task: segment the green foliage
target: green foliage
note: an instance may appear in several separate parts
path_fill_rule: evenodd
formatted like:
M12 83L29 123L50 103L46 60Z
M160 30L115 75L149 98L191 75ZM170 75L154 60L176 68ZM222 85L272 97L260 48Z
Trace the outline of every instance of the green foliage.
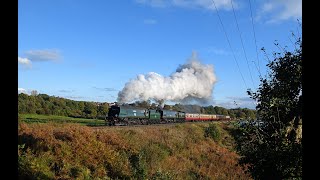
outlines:
M206 106L208 107L203 107L203 109L202 113L209 114L215 114L228 115L232 118L241 119L255 119L256 117L256 110L245 108L227 109L222 107L214 106Z
M50 122L61 123L78 123L83 125L94 126L100 126L105 125L105 124L104 120L96 119L95 119L75 118L62 116L50 115L31 114L19 114L19 120L20 122L33 123L46 123Z
M19 177L22 179L40 179L38 180L45 179L54 179L55 175L51 170L51 169L50 165L52 161L52 157L46 153L40 155L34 156L33 156L31 151L30 150L30 149L23 150L24 148L24 144L22 145L18 145L18 167Z
M220 142L221 138L221 131L220 129L216 124L210 123L208 128L207 126L205 129L205 135L203 136L208 137L209 137L216 141L216 142Z
M173 174L169 172L164 172L160 170L158 170L151 178L151 180L173 180L175 179Z
M65 116L79 118L85 118L94 119L96 118L103 119L108 112L108 108L109 108L107 103L97 103L93 102L75 101L63 98L51 96L44 94L40 94L28 95L21 92L18 96L18 114L33 114L50 115Z
M260 118L265 124L260 127L249 125L242 129L238 129L238 134L237 138L239 151L243 156L241 163L250 164L249 169L252 175L256 179L302 179L302 138L301 134L302 120L302 41L298 37L296 45L300 47L293 52L284 51L283 54L279 53L274 53L274 60L267 65L270 69L269 75L266 79L261 78L261 83L259 89L255 93L248 91L249 95L258 102L257 109Z
M142 153L137 153L139 154L133 154L130 158L130 162L132 166L133 170L133 177L140 180L145 179L146 179L147 175L146 161Z
M82 111L86 114L86 118L95 118L97 115L97 108L93 103L87 102L85 104L84 111Z
M170 149L164 145L160 143L155 143L151 141L150 142L143 147L142 146L141 152L144 158L147 165L148 169L152 169L160 164L161 162L162 161L170 155Z

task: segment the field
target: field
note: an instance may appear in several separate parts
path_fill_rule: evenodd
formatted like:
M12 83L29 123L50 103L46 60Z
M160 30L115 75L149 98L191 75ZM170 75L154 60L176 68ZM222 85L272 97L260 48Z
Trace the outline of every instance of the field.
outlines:
M55 117L47 118L49 123L32 123L25 120L31 116L21 117L18 129L18 135L19 143L18 147L19 169L19 174L21 178L41 179L252 179L245 171L245 168L238 165L239 156L233 151L234 143L232 138L228 132L228 128L232 128L232 124L228 123L188 123L169 125L126 127L94 127L84 126L85 123L62 123L67 120L60 117ZM56 118L60 123L55 122ZM68 119L69 122L74 120Z
M50 122L61 123L78 123L83 125L92 126L98 126L105 125L105 124L104 120L98 119L93 119L75 118L62 116L48 115L30 114L19 114L19 118L22 122L31 123L46 123Z

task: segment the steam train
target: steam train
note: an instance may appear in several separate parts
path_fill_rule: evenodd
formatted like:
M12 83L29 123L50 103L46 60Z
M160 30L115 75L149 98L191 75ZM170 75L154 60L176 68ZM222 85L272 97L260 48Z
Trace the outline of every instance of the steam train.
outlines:
M189 113L184 112L180 111L166 110L162 110L161 108L153 109L147 109L122 105L123 106L113 105L109 107L109 110L104 122L110 126L121 125L144 125L153 124L174 123L185 122L208 121L212 121L231 120L230 116L222 115L211 114Z

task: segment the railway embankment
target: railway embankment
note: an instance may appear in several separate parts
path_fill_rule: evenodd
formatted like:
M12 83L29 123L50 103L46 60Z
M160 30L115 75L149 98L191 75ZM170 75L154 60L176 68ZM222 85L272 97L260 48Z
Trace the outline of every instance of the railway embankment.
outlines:
M148 179L250 179L250 175L245 172L245 168L238 165L239 156L234 150L234 140L225 129L232 128L232 123L221 122L209 123L187 123L175 124L167 126L166 125L130 127L105 127L95 128L72 123L26 123L20 122L18 130L19 145L18 143L19 174L22 178L41 179Z

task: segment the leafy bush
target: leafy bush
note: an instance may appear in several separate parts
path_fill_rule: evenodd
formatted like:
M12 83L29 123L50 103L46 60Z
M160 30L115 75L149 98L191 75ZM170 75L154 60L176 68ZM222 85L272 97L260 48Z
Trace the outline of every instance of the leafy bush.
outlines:
M209 127L206 127L205 130L205 135L203 136L208 137L209 137L216 141L216 142L220 142L221 138L221 131L216 124L211 123L210 125L209 123Z
M145 158L144 158L142 153L138 153L140 154L134 154L131 156L130 157L130 162L132 166L133 170L133 177L137 179L146 179L147 174L146 163Z
M256 126L252 124L248 124L245 128L238 130L243 135L238 136L238 149L242 156L241 163L250 164L248 168L250 172L255 179L302 179L302 136L301 132L302 126L302 41L299 37L294 46L299 47L292 52L286 50L282 53L274 53L275 58L266 65L271 69L266 79L261 78L261 84L256 93L248 91L248 94L257 101L257 108L260 119L265 122L263 126Z

